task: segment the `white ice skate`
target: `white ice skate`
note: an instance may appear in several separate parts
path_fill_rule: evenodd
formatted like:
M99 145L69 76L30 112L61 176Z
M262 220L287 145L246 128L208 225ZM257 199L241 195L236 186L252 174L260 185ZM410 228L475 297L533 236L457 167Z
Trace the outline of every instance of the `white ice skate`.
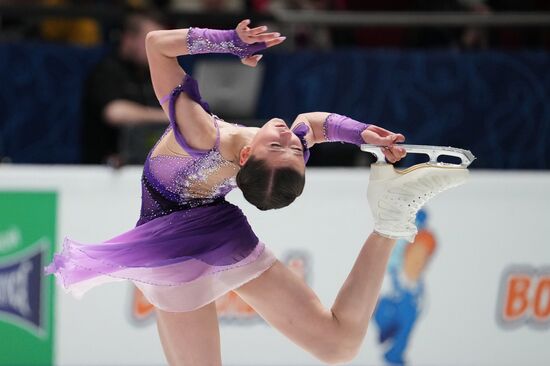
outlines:
M372 153L377 156L377 161L371 165L370 180L367 195L375 224L374 230L383 236L394 239L404 239L412 243L417 232L415 221L417 211L430 199L444 190L463 184L469 175L467 168L475 158L471 151L448 147L417 145L398 145L410 153L419 153L428 155L430 159L427 163L418 164L406 169L398 170L386 162L381 146L365 144L361 146L361 150ZM461 158L461 164L454 164L438 162L438 157L447 155Z

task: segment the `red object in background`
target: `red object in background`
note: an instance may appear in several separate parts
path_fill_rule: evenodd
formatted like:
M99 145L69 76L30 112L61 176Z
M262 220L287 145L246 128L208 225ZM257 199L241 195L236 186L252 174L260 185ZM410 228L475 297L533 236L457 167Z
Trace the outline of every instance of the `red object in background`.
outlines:
M265 12L269 11L270 0L252 0L250 1L251 9L252 11L257 12Z

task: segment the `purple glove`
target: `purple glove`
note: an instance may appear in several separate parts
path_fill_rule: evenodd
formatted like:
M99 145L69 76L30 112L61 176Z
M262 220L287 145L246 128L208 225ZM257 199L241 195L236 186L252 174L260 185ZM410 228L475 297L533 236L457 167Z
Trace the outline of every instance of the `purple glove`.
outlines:
M369 124L362 123L345 116L333 113L328 116L325 121L323 127L324 136L326 141L339 141L354 144L358 146L365 143L365 142L361 135L364 130L368 128Z
M240 58L245 58L267 48L266 42L257 42L252 44L248 44L242 41L235 30L217 30L201 28L194 28L190 27L188 31L187 40L187 46L189 54L222 53L229 53L237 56Z

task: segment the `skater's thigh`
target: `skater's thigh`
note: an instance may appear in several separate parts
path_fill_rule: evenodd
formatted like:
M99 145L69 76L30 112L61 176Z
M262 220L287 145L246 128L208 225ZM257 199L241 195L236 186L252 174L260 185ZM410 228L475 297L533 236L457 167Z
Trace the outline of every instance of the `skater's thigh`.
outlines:
M331 311L323 306L316 295L303 280L281 263L277 261L274 265L257 278L240 287L236 291L240 297L257 311L265 320L303 348L311 350L319 346L319 334L331 335L335 333L333 317Z
M210 303L202 308L188 312L166 312L157 308L157 324L160 337L164 352L170 366L220 366L221 362L219 329L216 308L214 303Z

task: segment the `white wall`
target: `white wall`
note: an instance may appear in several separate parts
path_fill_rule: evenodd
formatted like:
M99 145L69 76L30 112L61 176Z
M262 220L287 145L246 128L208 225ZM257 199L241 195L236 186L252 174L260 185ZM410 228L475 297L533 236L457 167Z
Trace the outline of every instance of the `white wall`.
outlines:
M412 335L407 356L412 365L550 365L550 335L548 322L536 325L521 322L514 327L504 327L497 321L499 310L499 291L504 271L511 265L529 266L540 271L550 266L550 173L473 171L469 184L444 193L429 203L430 226L437 236L438 250L427 272L425 307ZM293 206L274 212L259 212L247 204L237 190L227 198L242 207L259 237L279 256L294 250L306 251L311 269L310 283L325 305L330 306L362 243L372 228L372 221L366 200L368 170L325 169L321 170L309 169L304 193ZM0 190L53 190L59 192L58 243L65 235L84 243L104 240L133 227L139 216L140 169L126 168L118 171L102 168L51 166L4 166L0 168ZM61 292L57 293L56 333L56 357L58 365L152 365L165 363L152 320L137 326L130 313L132 287L125 283L115 283L92 290L80 301ZM319 365L317 361L262 322L222 322L223 364L232 365ZM376 342L377 329L372 325L360 355L352 365L380 364L382 349ZM542 299L550 305L550 294Z

